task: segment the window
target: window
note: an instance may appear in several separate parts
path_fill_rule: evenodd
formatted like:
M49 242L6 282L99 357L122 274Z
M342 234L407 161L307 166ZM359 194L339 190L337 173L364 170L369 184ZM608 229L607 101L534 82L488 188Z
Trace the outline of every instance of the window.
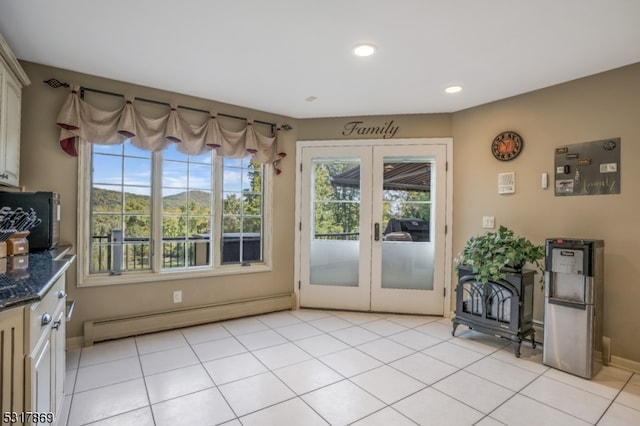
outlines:
M79 217L79 247L86 247L87 262L83 262L83 279L78 281L87 285L126 282L141 281L243 272L267 268L268 241L265 237L268 221L268 180L264 165L251 160L250 156L236 159L216 157L214 150L197 156L180 153L174 143L161 152L142 151L128 140L118 145L80 144L80 205L85 206Z
M262 213L263 199L262 188L263 166L250 160L248 156L242 159L223 159L223 214L222 263L239 262L244 263L262 260Z
M93 152L91 158L90 230L90 273L117 273L130 270L151 270L151 244L152 238L151 221L152 157L151 152L137 149L128 141L121 145L91 145Z
M199 156L189 156L179 153L174 144L161 153L162 159L162 187L161 191L162 209L162 269L168 269L210 265L210 246L212 227L213 198L214 188L213 183L214 177L212 160L213 156L211 152L206 153Z

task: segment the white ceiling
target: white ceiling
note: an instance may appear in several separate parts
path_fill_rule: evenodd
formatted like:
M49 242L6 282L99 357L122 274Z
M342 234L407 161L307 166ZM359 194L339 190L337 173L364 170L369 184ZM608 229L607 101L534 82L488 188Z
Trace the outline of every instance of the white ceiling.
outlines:
M0 30L19 59L176 92L298 118L344 116L452 112L623 66L640 61L640 1L636 0L179 0L120 0L98 1L76 0L7 0L0 2ZM371 42L379 48L375 57L355 58L350 49L359 42ZM443 90L451 84L463 85L463 92L447 96ZM305 100L312 95L318 98L313 103Z

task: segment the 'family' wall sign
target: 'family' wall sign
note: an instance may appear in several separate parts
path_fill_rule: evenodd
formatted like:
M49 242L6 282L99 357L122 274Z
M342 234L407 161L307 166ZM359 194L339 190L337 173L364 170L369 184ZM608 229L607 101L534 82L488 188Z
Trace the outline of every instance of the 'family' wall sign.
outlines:
M367 125L362 121L351 121L345 124L343 128L342 135L347 136L353 136L357 135L362 136L366 135L371 136L382 136L383 139L393 138L399 132L399 126L394 126L394 121L385 122L383 125Z

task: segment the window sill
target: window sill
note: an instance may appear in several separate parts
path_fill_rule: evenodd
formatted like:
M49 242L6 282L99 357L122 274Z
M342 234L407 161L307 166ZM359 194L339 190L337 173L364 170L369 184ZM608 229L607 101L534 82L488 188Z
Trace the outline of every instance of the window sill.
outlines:
M263 263L258 264L253 264L249 266L233 265L226 266L215 269L207 269L186 271L184 270L155 273L147 271L143 272L132 272L120 275L108 275L106 274L78 277L78 287L91 287L111 285L132 284L168 281L173 281L222 276L237 275L266 272L272 271L271 266Z

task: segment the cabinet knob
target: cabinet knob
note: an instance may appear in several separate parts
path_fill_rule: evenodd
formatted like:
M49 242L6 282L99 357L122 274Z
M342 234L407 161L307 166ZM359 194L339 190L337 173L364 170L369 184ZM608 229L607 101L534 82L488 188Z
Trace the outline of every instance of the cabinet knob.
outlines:
M50 314L46 313L42 315L41 321L41 325L44 325L42 326L49 324L52 320L52 318Z
M58 293L58 298L60 298L61 299L66 297L67 295L65 291L64 290L60 290Z

